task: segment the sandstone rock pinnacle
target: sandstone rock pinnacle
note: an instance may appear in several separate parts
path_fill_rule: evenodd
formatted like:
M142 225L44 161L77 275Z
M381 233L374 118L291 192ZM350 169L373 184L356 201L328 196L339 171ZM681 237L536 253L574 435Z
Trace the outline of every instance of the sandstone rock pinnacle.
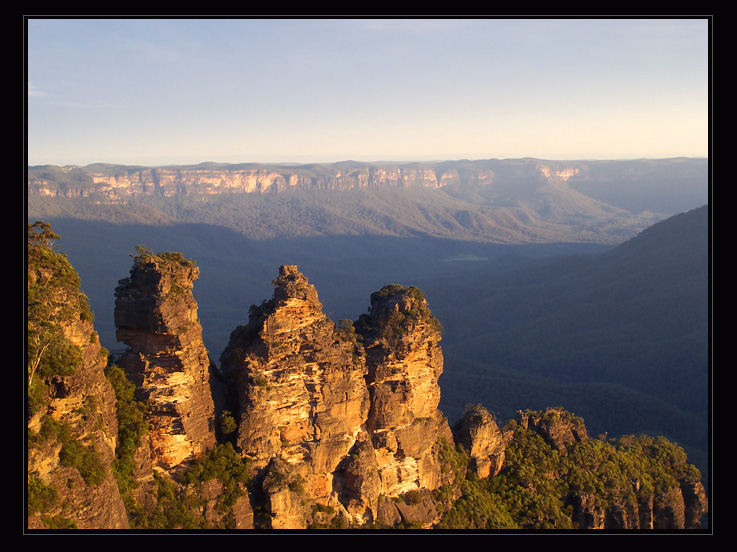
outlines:
M238 447L256 469L263 470L276 459L288 466L293 476L303 478L300 487L311 500L333 507L341 507L334 491L334 473L362 432L369 405L369 397L364 378L366 371L364 355L353 334L347 329L340 329L324 315L314 287L293 265L280 266L272 299L250 309L248 324L235 329L221 359L223 371L237 389L239 409ZM294 516L286 511L273 511L274 519ZM276 509L280 503L286 508L287 501L272 498L271 503Z
M151 251L140 250L128 277L120 281L115 291L115 320L118 340L127 344L129 349L119 361L136 385L140 396L148 401L149 442L152 464L170 472L182 467L215 444L215 418L213 401L210 389L210 361L202 339L202 330L197 314L197 304L192 294L193 282L199 277L199 268L177 253L161 253L155 256Z
M418 288L389 285L372 294L369 314L361 317L357 324L366 350L368 371L367 380L371 396L371 406L366 424L371 433L384 494L393 496L422 488L432 490L443 484L436 445L441 437L454 442L447 421L437 408L440 398L440 389L437 383L443 368L443 357L439 342L441 338L440 325L431 313L424 296Z

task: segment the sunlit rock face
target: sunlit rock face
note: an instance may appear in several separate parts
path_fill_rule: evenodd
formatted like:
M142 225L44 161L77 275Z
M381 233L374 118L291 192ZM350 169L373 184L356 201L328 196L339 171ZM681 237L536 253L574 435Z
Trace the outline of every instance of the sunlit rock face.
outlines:
M417 488L437 489L443 480L435 446L441 435L453 442L447 423L437 408L440 396L437 380L442 372L442 354L439 347L440 330L418 289L403 294L374 293L371 312L354 324L344 320L338 326L324 315L315 289L294 265L281 266L272 299L250 309L249 324L236 328L221 358L224 373L236 389L239 408L238 448L263 478L263 487L274 523L309 523L295 517L296 487L304 500L335 509L355 524L375 520L381 495L392 497ZM393 308L401 310L403 335L395 334ZM273 475L287 470L293 482L285 487L283 478Z
M487 409L480 405L476 405L465 412L463 418L454 426L454 436L457 442L467 450L472 460L471 467L479 478L484 478L498 474L503 465L505 454L505 449L509 436L504 435Z
M91 317L84 314L80 299L83 295L77 285L70 287L59 283L61 276L58 262L48 263L35 259L27 264L28 289L43 289L44 299L58 307L62 305L69 309L69 316L57 321L55 317L39 320L31 314L33 300L29 297L29 325L40 323L52 325L58 339L62 339L78 353L78 363L73 370L63 371L55 375L36 375L42 382L42 393L37 406L27 408L28 447L27 452L27 480L31 496L33 489L42 484L55 498L27 510L28 529L54 529L61 519L78 529L127 529L129 525L126 511L114 473L113 466L118 439L118 423L114 390L104 374L108 353L102 348ZM69 451L75 449L79 452L86 450L86 466L70 459ZM60 255L50 253L41 259L52 260Z
M310 500L334 507L339 506L334 473L364 431L363 427L369 407L369 396L365 380L366 368L363 352L353 333L339 329L323 312L315 289L294 265L281 266L272 299L252 308L248 324L235 329L221 359L223 370L237 390L240 420L236 442L238 447L257 470L264 470L275 458L287 466L291 474L301 477L299 487ZM289 502L288 494L273 495L270 502L277 510ZM283 490L271 477L272 488ZM281 517L294 517L282 511Z
M210 389L211 363L202 339L202 330L197 314L197 304L192 294L192 287L199 275L199 269L187 260L164 254L154 255L149 252L137 256L129 278L121 280L115 292L115 319L118 340L128 345L129 349L118 362L136 384L139 397L147 401L148 443L152 465L171 472L186 467L187 463L215 445L215 411Z
M357 329L362 335L366 351L368 372L367 380L371 396L371 406L366 424L376 456L383 494L393 496L421 488L431 490L440 486L443 481L436 445L441 437L453 442L447 421L437 408L440 398L440 389L437 383L443 368L440 326L431 313L422 292L415 288L390 285L372 294L369 313L358 320Z

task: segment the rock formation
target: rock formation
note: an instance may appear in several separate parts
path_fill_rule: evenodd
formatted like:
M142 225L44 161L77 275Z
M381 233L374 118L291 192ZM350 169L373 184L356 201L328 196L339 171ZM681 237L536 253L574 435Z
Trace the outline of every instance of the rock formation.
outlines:
M597 440L590 442L583 419L559 407L554 407L541 412L527 411L517 413L517 423L520 427L538 434L559 456L567 455L578 446L592 443L588 453L581 454L590 463L584 467L592 471L598 470L603 463L611 470L602 476L608 481L605 485L589 484L578 490L572 490L566 501L572 508L572 518L580 529L692 529L701 527L701 518L708 512L708 502L698 471L686 463L685 453L676 445L663 438L624 436L603 442ZM636 465L626 465L629 454L640 458ZM617 450L627 451L623 458L615 456ZM555 478L566 474L554 474Z
M502 434L491 414L481 405L475 405L467 410L454 428L454 434L456 441L468 451L472 461L471 467L479 478L484 478L498 474L504 462L506 445L511 436Z
M308 498L316 503L335 508L341 507L335 471L357 442L362 432L369 406L369 396L364 379L366 368L364 356L353 335L340 329L324 315L315 289L294 266L281 266L272 299L257 307L252 307L248 325L235 329L221 359L223 372L232 379L237 391L240 421L236 443L257 470L263 471L270 465L266 485L274 525L282 525L284 516L292 520L290 493L275 483L279 465L287 464L290 475L302 478L300 488Z
M666 530L701 529L701 518L708 512L706 493L699 482L697 493L689 494L688 483L681 481L680 485L664 490L640 495L636 501L620 500L613 500L606 504L597 501L593 495L586 493L578 493L571 496L569 502L573 508L573 518L580 529L648 530L655 529ZM688 498L695 499L690 503Z
M147 401L149 426L148 441L152 465L168 472L181 467L215 445L215 413L210 387L210 361L202 339L202 331L197 315L197 305L192 295L193 282L198 278L199 270L193 263L180 256L139 251L128 278L121 280L115 291L115 320L118 340L130 347L118 362L136 385L139 397Z
M108 352L101 347L85 297L79 290L79 278L65 257L33 239L35 232L29 226L28 299L28 351L29 395L27 424L28 432L28 528L124 529L128 527L127 515L112 468L116 448L118 425L114 391L104 374Z
M540 412L522 411L501 431L487 408L476 404L452 429L438 408L443 361L440 326L420 289L391 284L372 294L368 313L336 325L324 313L315 288L295 265L280 266L272 298L250 308L248 323L235 329L221 359L221 374L232 412L220 411L218 432L211 383L213 366L204 347L192 287L199 274L197 267L179 253L155 253L139 248L129 275L115 288L117 336L129 349L103 372L108 358L99 342L75 273L65 259L42 246L51 234L41 226L41 234L29 234L28 472L29 528L177 528L294 529L349 527L396 528L469 528L696 529L709 506L698 470L686 463L685 451L662 437L626 436L607 441L589 438L583 420L559 407ZM132 422L137 411L148 427L132 441L121 432ZM128 472L119 467L121 442L128 448Z
M338 327L324 315L316 291L295 266L281 266L272 299L250 309L249 323L236 329L221 359L223 370L237 388L239 411L238 447L260 473L273 528L290 522L304 527L310 519L297 515L299 500L313 503L318 508L333 508L352 523L367 523L377 519L380 496L395 497L412 490L435 489L443 483L435 444L441 436L453 442L446 420L437 409L439 398L438 378L443 370L439 328L418 290L392 287L373 294L370 314L359 320L360 332L347 320Z
M395 496L416 489L435 489L443 483L435 445L441 437L453 442L452 434L445 418L437 408L440 398L440 389L437 383L443 368L440 326L430 311L423 294L417 288L389 285L372 294L369 314L359 318L358 327L366 352L368 369L367 380L371 398L371 406L366 423L376 455L384 495Z
M561 408L548 408L543 412L518 412L517 420L520 425L537 433L559 452L564 454L571 443L586 441L588 437L584 421Z
M227 193L270 193L293 189L315 191L335 191L359 188L374 188L383 186L400 187L421 187L434 188L458 182L458 171L446 171L439 176L434 169L429 167L387 166L378 167L366 165L352 168L331 167L326 165L317 170L284 169L283 167L251 166L152 168L139 167L134 170L113 167L99 170L92 168L59 168L63 175L32 172L28 184L31 193L49 197L89 197L111 201L117 201L140 196L169 197L195 194L212 195ZM482 177L490 178L492 172L487 170Z

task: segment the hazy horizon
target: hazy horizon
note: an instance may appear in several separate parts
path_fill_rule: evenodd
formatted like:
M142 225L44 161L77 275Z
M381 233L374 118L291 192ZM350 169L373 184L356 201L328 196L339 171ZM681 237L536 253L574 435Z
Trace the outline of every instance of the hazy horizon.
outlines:
M530 156L495 158L432 158L422 159L418 158L376 159L363 160L344 158L333 160L312 159L299 162L294 161L252 160L218 161L210 159L202 161L188 161L152 164L123 162L115 163L104 161L98 161L82 164L64 163L28 163L28 167L50 166L71 167L86 167L92 165L106 165L137 166L157 168L172 166L193 166L209 164L228 165L243 165L247 164L289 166L327 165L353 162L365 164L401 164L458 162L467 161L471 162L495 160L500 161L531 159L553 162L571 162L624 161L651 160L684 159L709 159L705 156L630 157L612 158L588 158L582 157L560 158L546 158Z
M99 163L153 166L214 163L271 163L398 162L481 159L609 160L708 156L709 46L708 18L647 18L390 19L363 18L301 19L203 19L27 18L28 165L84 165Z

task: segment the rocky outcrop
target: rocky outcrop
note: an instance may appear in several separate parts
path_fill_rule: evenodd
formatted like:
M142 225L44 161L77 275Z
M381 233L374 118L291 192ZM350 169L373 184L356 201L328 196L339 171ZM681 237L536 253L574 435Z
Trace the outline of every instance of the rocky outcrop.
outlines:
M666 490L640 495L637 500L616 499L603 502L596 499L593 495L586 493L578 493L568 498L573 510L572 518L580 529L646 530L655 529L701 529L701 518L708 512L705 493L701 494L698 508L690 507L687 500L687 494L681 486L676 486Z
M474 470L477 476L481 478L497 475L501 469L505 458L505 448L510 436L505 437L498 427L492 415L481 405L475 405L467 410L454 427L453 431L456 442L464 447L468 452L471 458L471 464L470 468Z
M517 416L517 422L523 427L537 433L559 452L565 454L569 445L578 442L584 442L589 438L583 419L561 408L556 408L549 408L542 412L518 411Z
M217 479L211 479L201 483L200 487L192 486L187 489L187 493L203 503L199 512L207 524L212 527L219 527L223 526L225 512L232 515L232 529L254 529L253 516L253 511L246 491L235 500L229 509L223 508L221 503L225 490L222 482Z
M679 481L680 490L683 496L685 509L684 516L684 525L685 529L701 528L702 524L701 521L703 517L708 511L708 500L705 489L701 481L696 478L684 478Z
M202 340L202 332L197 313L197 305L192 295L193 282L198 278L199 268L179 254L154 253L140 249L129 276L121 281L115 291L115 320L118 340L128 345L128 351L117 361L136 385L139 398L146 401L148 406L147 420L149 425L146 446L150 448L150 457L153 468L175 473L215 444L215 411L210 389L210 373L211 363Z
M258 529L295 529L334 527L411 528L521 528L578 527L582 529L696 529L709 508L699 471L687 463L684 450L662 437L624 436L606 441L589 438L583 420L561 408L521 412L501 430L488 410L480 405L468 408L452 432L438 407L443 363L440 326L419 289L392 284L372 294L368 313L336 325L324 314L315 289L295 265L280 266L272 299L250 308L248 324L235 329L221 358L223 390L237 420L221 411L217 435L211 386L212 366L204 347L192 287L199 274L196 265L176 252L155 254L140 247L129 277L120 281L115 293L118 337L129 349L113 364L100 344L77 276L64 258L43 246L54 235L41 223L39 235L29 234L28 306L28 528ZM511 493L522 502L505 505L502 498ZM490 484L479 480L503 475Z
M437 407L440 399L440 389L437 383L443 368L440 325L431 313L424 295L418 288L389 285L372 294L369 313L359 318L357 325L366 353L368 371L367 380L371 401L366 424L375 453L383 493L391 498L420 489L433 490L448 482L444 477L436 445L442 438L453 444L453 438L446 419Z
M29 422L29 441L28 464L29 486L33 479L54 490L55 499L52 506L33 513L28 519L28 528L55 528L60 520L65 520L78 529L128 529L128 519L112 468L115 455L117 428L114 393L103 372L107 358L90 323L81 322L64 330L71 343L83 350L84 364L73 374L51 378L48 406L39 411Z

